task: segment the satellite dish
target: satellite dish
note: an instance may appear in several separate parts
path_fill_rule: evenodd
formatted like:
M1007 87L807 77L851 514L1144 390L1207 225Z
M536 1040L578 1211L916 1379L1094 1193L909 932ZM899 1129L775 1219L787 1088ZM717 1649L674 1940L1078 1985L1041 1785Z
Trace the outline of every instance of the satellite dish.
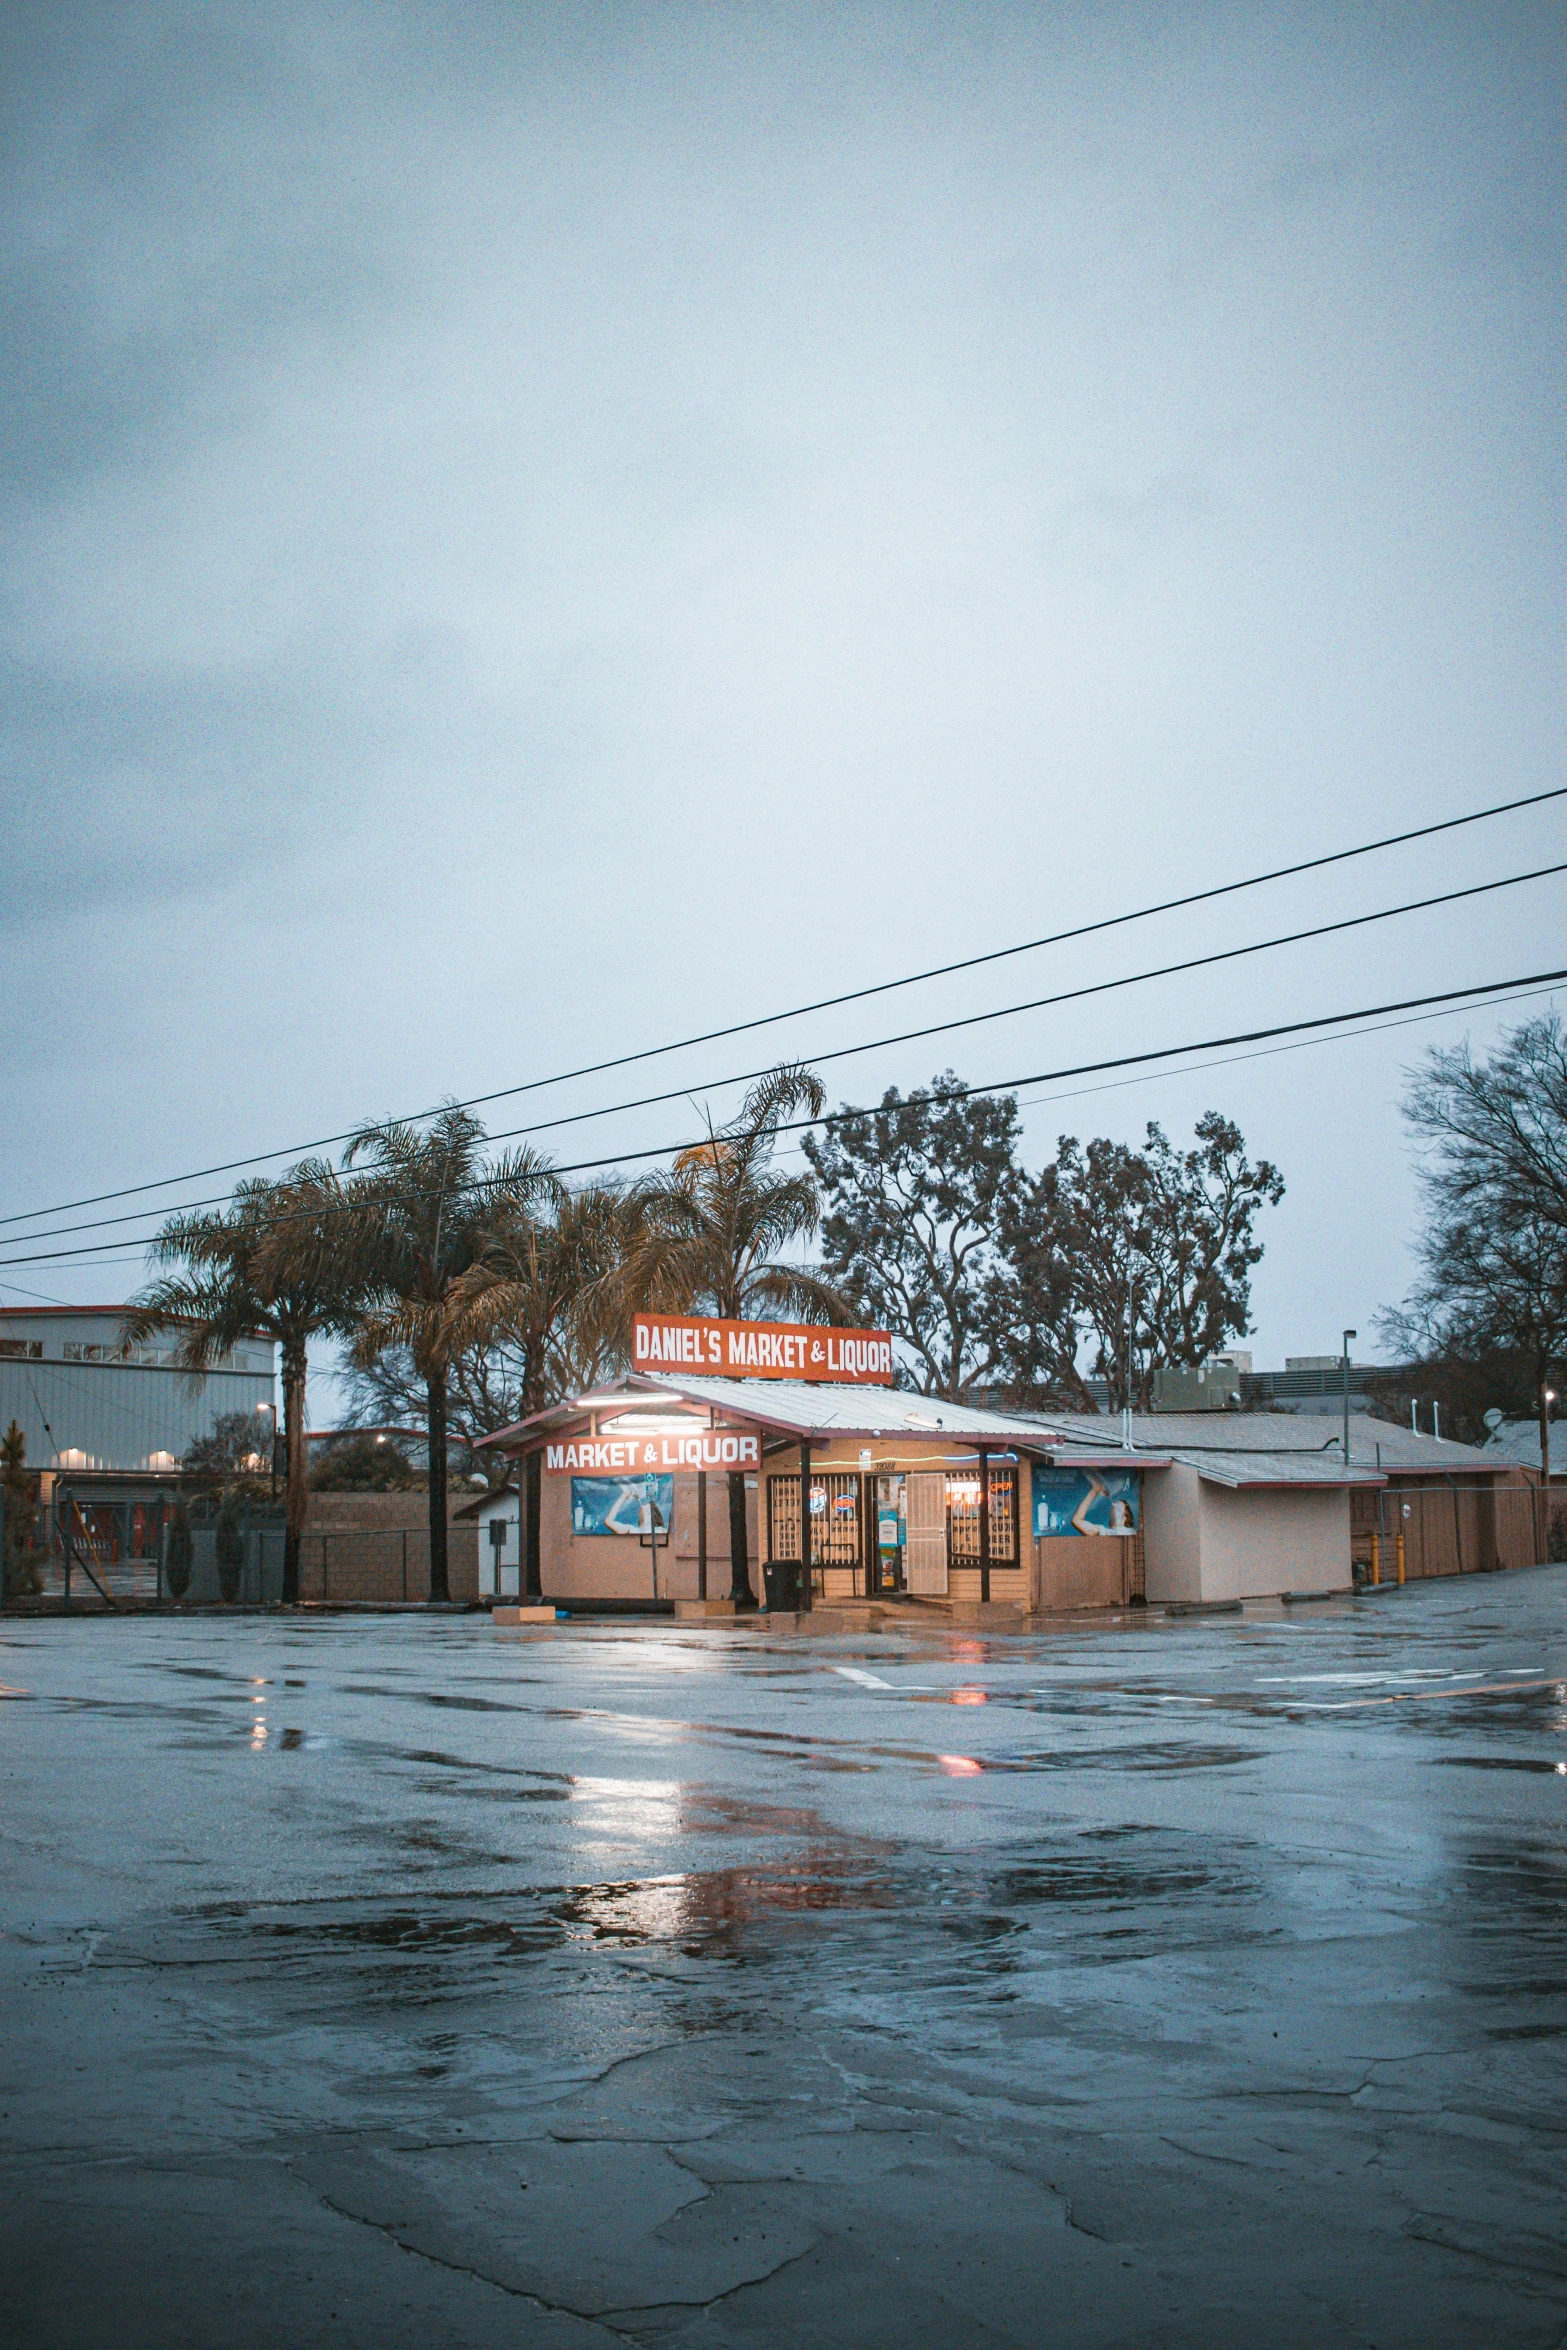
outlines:
M1494 1432L1503 1422L1505 1418L1504 1412L1498 1408L1492 1407L1484 1413L1484 1423L1487 1428Z

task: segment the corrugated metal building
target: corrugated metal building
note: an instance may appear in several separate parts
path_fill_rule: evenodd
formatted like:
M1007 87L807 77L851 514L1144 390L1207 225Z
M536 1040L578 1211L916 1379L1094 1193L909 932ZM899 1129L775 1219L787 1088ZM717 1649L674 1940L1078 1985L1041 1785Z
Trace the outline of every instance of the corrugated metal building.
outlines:
M124 1354L119 1346L120 1306L0 1308L0 1432L15 1420L24 1431L28 1467L47 1471L168 1472L177 1466L187 1447L226 1413L255 1413L258 1423L258 1451L270 1453L275 1408L273 1344L261 1336L241 1343L210 1370L195 1378L177 1366L172 1335Z

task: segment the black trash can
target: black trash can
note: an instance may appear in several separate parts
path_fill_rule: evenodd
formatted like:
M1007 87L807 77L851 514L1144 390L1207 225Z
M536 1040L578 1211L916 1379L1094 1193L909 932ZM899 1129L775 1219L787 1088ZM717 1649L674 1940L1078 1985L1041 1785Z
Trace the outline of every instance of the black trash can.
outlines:
M766 1561L763 1567L765 1603L769 1611L793 1612L798 1608L799 1570L798 1563L790 1561Z

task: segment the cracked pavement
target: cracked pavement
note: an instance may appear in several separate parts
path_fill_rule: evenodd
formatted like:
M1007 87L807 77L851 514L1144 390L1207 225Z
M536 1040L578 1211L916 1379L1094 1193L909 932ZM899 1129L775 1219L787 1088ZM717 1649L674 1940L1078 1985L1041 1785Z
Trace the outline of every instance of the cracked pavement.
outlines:
M498 1635L485 1619L222 1617L0 1623L0 2343L71 2346L624 2344L718 2350L765 2344L984 2345L1553 2345L1567 2341L1563 1962L1567 1947L1567 1570L1546 1569L1237 1618L1125 1617L1002 1639L914 1629L821 1639L726 1627L588 1624Z

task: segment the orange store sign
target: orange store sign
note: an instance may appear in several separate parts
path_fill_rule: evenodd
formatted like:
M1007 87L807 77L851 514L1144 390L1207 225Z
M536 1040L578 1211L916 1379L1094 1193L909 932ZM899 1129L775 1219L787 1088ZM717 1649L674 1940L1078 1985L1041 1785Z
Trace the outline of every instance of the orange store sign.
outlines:
M880 1331L639 1313L633 1319L633 1370L640 1372L689 1372L734 1378L754 1377L891 1386L894 1375L890 1334Z

